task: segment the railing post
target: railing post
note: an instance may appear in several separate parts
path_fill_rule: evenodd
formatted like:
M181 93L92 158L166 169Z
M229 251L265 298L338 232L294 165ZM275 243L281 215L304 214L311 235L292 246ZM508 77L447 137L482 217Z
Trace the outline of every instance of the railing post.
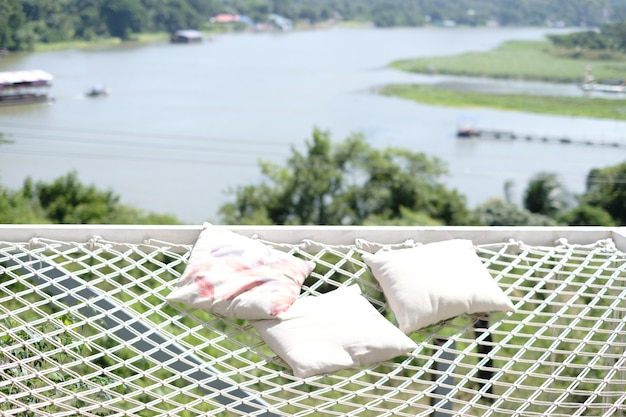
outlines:
M488 394L493 394L493 386L491 382L494 372L490 369L493 369L493 359L489 358L492 348L492 334L488 331L489 327L489 319L481 318L474 321L474 326L475 336L478 341L477 346L477 353L480 355L478 359L480 363L484 357L488 358L483 365L478 368L477 375L479 379L486 381L480 383L480 390ZM487 399L490 403L493 401L491 397L482 397Z
M436 387L430 400L430 405L434 408L432 417L448 417L453 415L453 403L448 399L441 398L450 394L454 386L455 382L452 372L454 368L454 361L455 357L453 351L456 347L456 343L443 338L438 338L434 339L435 345L439 347L440 354L436 356L437 358L433 367L436 372L432 373L431 380L435 383ZM441 349L446 344L449 349Z

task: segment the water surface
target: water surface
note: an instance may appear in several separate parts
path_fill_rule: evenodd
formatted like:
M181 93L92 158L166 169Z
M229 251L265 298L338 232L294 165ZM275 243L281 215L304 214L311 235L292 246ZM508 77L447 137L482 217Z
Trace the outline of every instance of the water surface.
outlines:
M453 28L422 28L414 29L337 29L274 34L242 34L220 35L199 45L175 45L163 42L146 45L26 54L0 58L0 70L43 69L56 76L50 93L57 99L52 104L0 108L0 130L15 142L0 147L0 183L17 189L26 177L48 181L75 169L83 182L114 190L127 203L147 210L173 214L190 224L215 219L219 205L231 200L227 190L261 180L258 159L284 163L292 146L301 150L315 126L330 131L337 141L355 132L363 133L372 145L402 147L440 157L448 163L450 173L447 184L465 194L471 207L491 198L504 196L504 182L514 181L518 200L531 176L541 171L556 172L574 192L582 192L588 170L623 162L623 149L514 142L457 140L455 134L458 121L470 119L483 128L504 129L531 133L613 140L625 139L625 122L527 114L480 109L462 109L427 106L395 98L378 96L375 89L389 82L464 82L456 78L408 74L386 68L395 59L488 50L509 39L542 39L547 29ZM86 98L84 93L96 83L106 83L113 92L109 97Z

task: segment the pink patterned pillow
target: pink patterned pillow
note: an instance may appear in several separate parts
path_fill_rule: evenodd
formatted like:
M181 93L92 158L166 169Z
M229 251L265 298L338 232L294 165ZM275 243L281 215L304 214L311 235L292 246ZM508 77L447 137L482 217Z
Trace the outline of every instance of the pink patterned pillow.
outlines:
M207 226L201 233L192 251L187 266L176 287L165 299L169 302L178 302L222 316L253 320L273 318L287 310L298 297L304 280L312 271L314 264L270 247L260 242L218 227Z

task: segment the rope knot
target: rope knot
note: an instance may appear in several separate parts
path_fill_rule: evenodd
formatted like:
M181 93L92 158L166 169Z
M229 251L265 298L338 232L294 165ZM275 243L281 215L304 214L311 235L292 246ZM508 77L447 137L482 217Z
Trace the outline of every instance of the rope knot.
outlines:
M91 237L87 243L87 247L88 246L90 250L93 250L100 240L102 240L102 237L98 235L95 235Z

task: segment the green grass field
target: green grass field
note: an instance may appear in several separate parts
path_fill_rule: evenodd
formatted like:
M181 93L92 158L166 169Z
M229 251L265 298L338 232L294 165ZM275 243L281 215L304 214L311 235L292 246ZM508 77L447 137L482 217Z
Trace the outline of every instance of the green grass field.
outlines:
M621 100L581 97L536 96L519 94L487 94L471 92L465 92L450 90L434 86L413 84L413 85L396 84L383 87L379 92L384 95L398 97L422 103L441 106L474 108L485 107L504 110L534 113L611 119L626 120L626 100Z
M554 49L549 42L510 41L491 51L483 52L474 52L453 56L419 58L394 61L389 65L393 68L404 71L420 73L431 73L483 77L547 81L563 83L574 83L581 82L586 65L591 65L593 73L597 80L610 79L621 79L625 77L626 71L626 57L614 54L611 59L600 59L603 54L580 54L589 58L574 58L565 51Z

